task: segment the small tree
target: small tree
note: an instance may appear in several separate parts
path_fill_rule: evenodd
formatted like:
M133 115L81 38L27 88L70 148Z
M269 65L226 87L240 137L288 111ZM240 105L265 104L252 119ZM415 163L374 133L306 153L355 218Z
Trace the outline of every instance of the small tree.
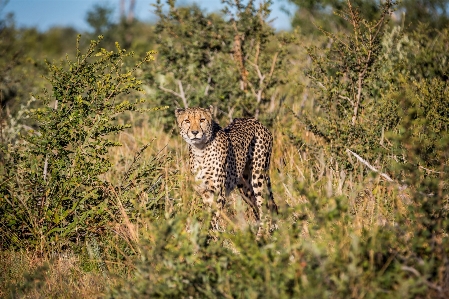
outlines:
M346 10L339 12L338 15L350 23L352 34L335 34L323 31L329 38L331 45L329 49L324 50L324 55L319 55L320 51L317 47L308 48L308 53L312 60L313 66L307 73L310 78L314 88L317 92L315 113L320 116L305 114L300 118L312 132L323 138L328 145L330 150L343 165L350 167L347 158L347 149L354 151L369 159L376 159L383 129L390 124L381 123L376 119L377 114L373 113L378 105L379 94L377 81L383 79L378 77L382 65L381 62L382 38L384 34L384 27L395 3L391 1L385 1L381 7L382 13L378 20L371 22L362 19L358 10L348 1Z
M261 112L273 107L269 105L276 100L275 88L282 82L283 73L286 63L284 59L287 52L285 45L289 37L285 35L276 35L268 23L271 1L264 2L257 8L255 1L248 1L247 6L238 1L224 1L225 7L223 11L225 17L214 13L206 14L196 5L185 7L175 7L175 0L167 1L169 12L165 12L160 1L155 5L157 14L160 19L156 26L159 37L160 76L157 80L161 91L160 96L162 103L167 104L174 103L180 107L214 104L231 119L235 116L249 115L258 117Z
M110 30L113 25L112 18L113 9L111 7L97 4L93 6L93 8L89 11L88 11L85 19L88 24L92 27L94 36L98 36L99 35L104 34L109 30Z
M153 52L149 52L143 59L132 67L128 67L126 61L132 57L134 53L128 53L116 43L116 52L98 48L99 41L92 41L85 55L80 52L78 38L75 62L67 58L67 66L48 63L49 73L47 78L52 86L52 94L45 92L43 97L37 97L42 104L40 108L30 111L30 115L36 123L36 130L26 132L18 145L1 145L6 165L1 169L0 197L4 199L0 201L0 214L3 245L16 245L20 241L42 248L59 240L80 238L100 227L107 218L103 210L106 206L109 183L101 179L100 175L110 170L111 164L107 157L108 149L120 143L110 141L110 136L126 129L130 125L119 125L115 121L119 115L127 111L136 111L142 100L129 101L124 95L132 96L134 91L141 91L140 82L133 76L133 72L147 62L154 60Z

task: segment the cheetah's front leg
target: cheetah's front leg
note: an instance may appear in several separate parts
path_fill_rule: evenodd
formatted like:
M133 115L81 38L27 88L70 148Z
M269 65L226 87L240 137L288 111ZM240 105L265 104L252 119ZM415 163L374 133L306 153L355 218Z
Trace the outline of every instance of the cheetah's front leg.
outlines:
M210 229L213 231L219 231L219 222L221 211L223 208L225 200L222 196L216 194L213 190L207 190L202 192L202 199L207 208L207 213L211 214Z

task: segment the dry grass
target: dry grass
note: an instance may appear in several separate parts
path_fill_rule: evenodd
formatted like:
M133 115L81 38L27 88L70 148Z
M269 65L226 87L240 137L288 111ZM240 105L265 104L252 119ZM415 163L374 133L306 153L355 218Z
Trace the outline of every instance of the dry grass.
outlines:
M394 188L385 184L377 177L365 176L361 170L357 175L347 174L323 155L317 157L306 151L301 151L291 143L285 135L284 120L278 120L273 128L274 140L274 148L271 167L271 175L274 195L281 212L277 222L280 229L287 229L294 221L301 224L303 238L312 238L314 243L325 248L327 252L349 252L345 248L351 247L352 233L360 234L364 227L375 231L387 224L394 224L394 209L404 210L404 204L395 192ZM63 256L49 257L38 257L32 252L3 252L0 265L2 272L0 295L7 298L11 291L22 292L23 298L100 298L108 288L116 283L111 273L123 278L133 267L132 262L127 260L120 263L113 262L113 257L101 261L107 271L102 271L96 256L89 253L87 260L80 260L80 255L65 252ZM169 133L163 132L158 125L158 120L153 120L143 117L141 124L116 137L124 146L114 148L110 153L114 171L105 175L107 179L114 180L129 167L133 157L144 144L151 144L143 154L143 162L156 155L160 155L172 158L164 170L165 174L175 174L175 177L165 177L164 189L167 215L178 212L193 216L201 209L202 204L198 196L192 189L192 179L189 171L187 146L176 131ZM333 196L347 197L348 209L353 216L350 222L340 223L343 228L339 239L332 237L333 229L325 226L310 236L309 225L315 221L316 213L308 208L309 199L303 194L302 189L306 189L322 198L330 198L322 205L322 209L332 209L337 205ZM137 245L144 234L147 238L151 233L152 223L146 223L144 219L136 223L129 220L124 211L116 219L109 229L116 233L109 246L113 246L120 239L128 244L135 254L139 251ZM251 211L240 198L239 192L233 192L223 218L224 226L240 229L255 225ZM285 219L286 210L293 210L294 217ZM123 211L119 194L114 203ZM38 277L28 279L25 273L38 273ZM88 271L83 270L88 263L97 265ZM303 132L303 138L314 138Z
M365 174L363 164L359 164L360 170L354 174L338 169L338 165L332 159L328 160L324 155L314 156L307 151L302 151L292 144L285 135L285 119L279 119L273 128L274 140L273 153L270 172L272 179L274 196L281 211L290 208L299 209L307 203L308 199L297 190L299 185L316 193L318 197L329 198L336 196L346 196L352 215L351 230L359 231L364 227L372 228L395 223L393 210L398 209L404 213L404 204L398 196L394 186L389 186L379 177L374 177ZM144 160L156 154L172 157L171 163L166 164L165 173L176 173L176 179L166 180L167 200L172 208L176 204L177 210L192 215L202 205L199 197L192 189L193 180L189 170L187 146L176 130L167 134L159 129L158 125L151 125L147 118L141 126L132 128L131 132L121 133L117 138L124 146L115 148L111 153L113 164L124 158L130 159L144 144L152 143L144 155ZM238 192L233 192L229 199L226 217L235 221L238 228L246 224L254 221L251 211L241 199ZM298 126L297 131L306 140L310 140L315 137ZM121 169L117 169L118 173L126 170L126 165ZM308 213L309 220L314 218L313 213ZM327 206L331 207L333 203L330 201ZM390 202L393 197L396 201Z
M106 287L112 280L102 274L95 271L83 271L79 256L66 252L63 256L49 257L38 257L34 252L2 252L0 265L2 279L0 279L0 297L5 298L9 297L16 298L100 298L104 293Z

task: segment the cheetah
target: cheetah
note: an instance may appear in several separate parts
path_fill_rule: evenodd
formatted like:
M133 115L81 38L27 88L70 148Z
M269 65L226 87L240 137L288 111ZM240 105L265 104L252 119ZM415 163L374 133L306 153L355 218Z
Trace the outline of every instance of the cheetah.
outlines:
M223 129L212 119L213 105L209 109L197 108L176 109L175 114L182 138L189 144L189 161L191 173L195 176L195 180L198 184L195 188L210 209L215 207L212 217L211 226L216 229L218 228L217 220L226 198L235 187L239 189L245 202L251 207L259 224L257 239L261 237L263 230L263 203L262 190L265 182L270 196L266 204L269 210L277 213L278 209L273 197L270 178L268 173L273 142L273 138L269 130L254 118L246 118L234 119L232 123Z

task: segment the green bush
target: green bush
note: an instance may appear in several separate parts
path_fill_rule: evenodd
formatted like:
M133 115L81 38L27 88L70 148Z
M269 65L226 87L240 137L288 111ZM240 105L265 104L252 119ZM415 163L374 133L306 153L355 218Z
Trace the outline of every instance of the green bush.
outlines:
M448 292L445 286L448 240L447 235L449 190L448 186L449 100L447 77L448 62L442 49L447 48L447 38L433 33L425 25L406 35L401 28L384 28L380 27L392 4L386 1L383 9L384 15L372 24L360 18L358 12L349 5L343 16L352 23L353 33L340 35L325 33L332 39L330 49L309 48L309 53L314 65L308 73L317 92L316 105L313 110L297 117L309 131L319 138L316 144L323 145L327 161L332 161L333 168L343 167L346 172L353 174L357 165L362 165L363 173L385 171L382 175L397 190L397 194L387 198L391 206L407 204L408 212L402 212L393 206L394 221L398 226L390 228L393 234L386 240L383 233L373 236L397 256L391 259L398 269L401 285L408 279L415 279L416 288L407 290L408 294L421 293L425 288L435 296L442 296ZM371 192L368 179L364 179L360 188ZM292 134L291 139L303 146L304 142ZM387 253L381 249L381 255Z
M384 79L379 76L379 71L382 66L382 41L385 31L385 24L393 6L392 1L386 1L381 8L382 13L377 20L370 22L362 19L357 9L351 6L350 1L346 10L340 16L352 24L352 32L335 34L324 32L330 40L330 47L322 51L316 47L309 48L308 53L312 60L312 67L308 72L312 86L317 94L315 111L306 113L299 118L310 131L324 140L330 153L336 158L338 163L344 168L352 168L347 158L347 149L354 151L370 161L374 161L378 155L379 148L378 144L381 139L382 130L388 130L391 124L377 121L377 116L373 111L379 107L378 94L378 81Z
M121 181L126 185L114 187L113 183L102 179L102 175L111 170L111 164L107 155L109 148L121 145L111 140L111 136L126 129L130 125L121 125L116 122L117 118L126 111L137 111L143 99L129 100L129 97L136 97L135 91L141 91L140 82L132 75L142 64L154 60L152 52L132 67L127 66L134 53L128 53L117 45L116 52L98 48L99 41L93 41L84 55L77 46L77 54L74 62L67 58L66 66L47 63L49 70L48 80L52 86L52 92L36 98L41 102L40 107L29 111L29 115L35 123L35 128L22 133L20 142L13 144L2 144L3 165L1 169L0 208L2 239L2 247L12 247L33 246L42 250L49 246L60 245L69 240L79 240L103 227L109 218L107 211L110 190L125 191L130 188L124 183L133 176L138 167L130 170ZM157 170L149 166L143 177L151 177L152 172ZM142 176L132 179L142 182Z
M321 198L301 189L310 202L303 206L294 208L283 215L283 222L270 238L261 243L254 242L254 235L248 230L230 226L226 228L227 233L221 233L215 241L208 243L207 232L202 224L190 218L190 231L186 232L185 227L186 217L179 215L161 224L150 226L150 233L140 245L142 255L135 262L137 269L133 278L129 280L122 280L119 285L109 290L109 298L146 298L150 297L205 298L405 298L413 298L427 294L426 281L403 270L402 261L397 256L405 253L407 248L401 239L397 238L398 229L392 226L381 229L366 229L360 234L351 229L347 224L351 217L347 207L347 198ZM307 222L310 236L305 236L302 229ZM329 202L337 202L333 208L329 207Z
M245 5L239 1L224 1L223 14L212 13L206 14L197 6L175 7L175 1L167 1L169 10L165 11L159 0L156 5L156 14L160 17L155 29L159 36L159 56L160 66L152 79L159 85L158 97L163 105L173 105L181 107L214 105L217 109L217 117L228 119L244 116L268 116L263 112L273 112L278 96L276 89L285 82L287 65L288 44L294 40L291 34L284 33L276 34L268 22L271 2L269 0L258 8L255 1L250 1Z
M158 65L146 64L152 53L139 62L118 46L112 52L99 48L97 40L85 51L78 45L75 59L61 64L48 63L47 77L53 92L34 98L11 118L0 119L0 296L32 297L99 296L134 298L160 297L201 298L448 298L449 145L448 40L447 28L437 31L423 24L414 30L384 26L393 3L387 1L372 10L380 13L368 21L352 6L338 13L347 30L313 39L297 32L291 34L277 33L268 27L267 16L271 2L255 7L256 2L225 1L224 14L206 13L196 6L178 7L171 0L166 11L160 2L155 7L160 19L156 26L160 52ZM208 215L194 190L184 143L161 130L172 117L136 117L130 112L141 111L140 88L150 92L151 104L217 105L217 119L253 115L272 123L274 142L271 172L273 191L281 213L273 217L278 229L256 243L251 211L234 192L222 214L223 230L210 237ZM110 42L130 33L130 46L148 50L151 25L140 27L139 22L123 26L112 23L107 27ZM65 50L65 45L53 52L48 40L58 40L58 32L39 33L12 29L8 36L24 35L16 42L47 36L45 47L53 55ZM31 76L19 83L31 89L41 85ZM146 127L134 127L133 134L115 135L127 128L126 121ZM298 114L284 113L278 98L284 99ZM115 148L126 135L128 148ZM0 57L0 72L5 73L6 60ZM142 139L155 140L138 148ZM136 76L146 78L142 86Z

